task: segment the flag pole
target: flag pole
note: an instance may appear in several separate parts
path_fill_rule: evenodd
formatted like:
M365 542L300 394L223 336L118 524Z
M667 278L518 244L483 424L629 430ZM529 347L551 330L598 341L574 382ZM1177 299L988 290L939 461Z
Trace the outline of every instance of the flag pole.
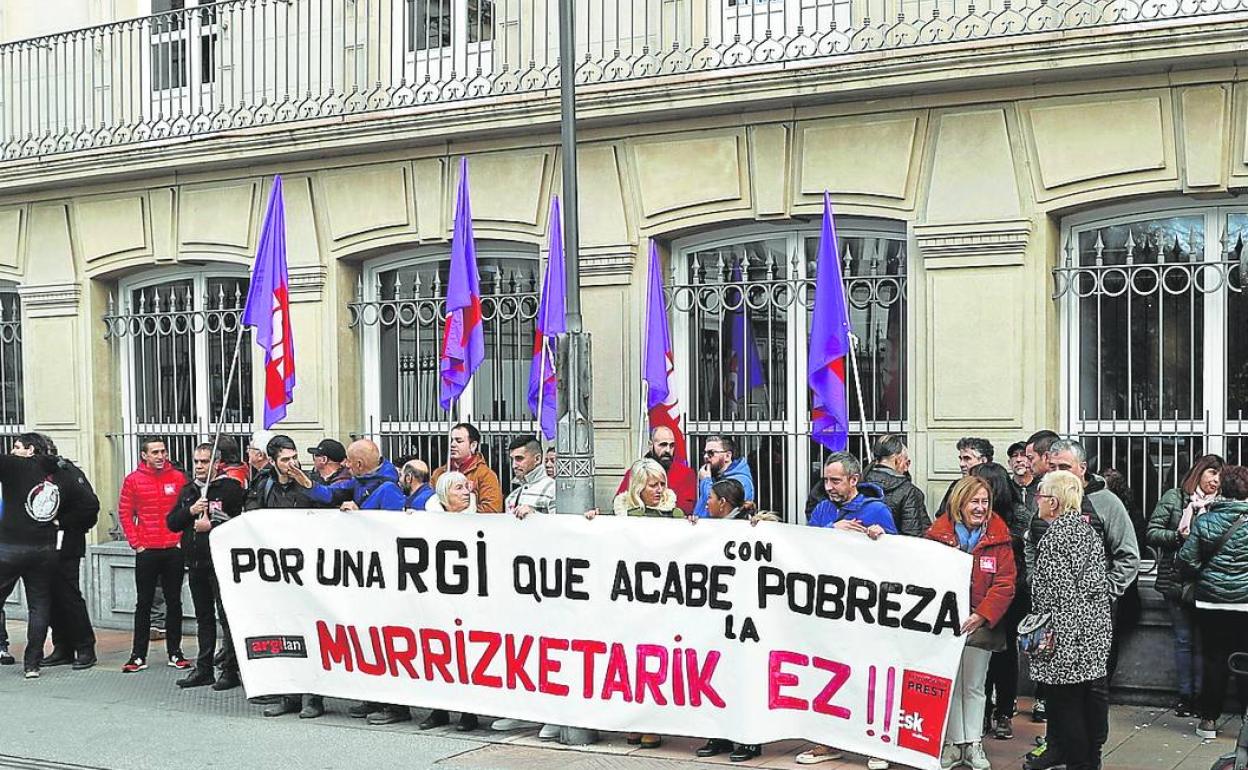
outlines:
M856 396L859 410L860 423L864 442L864 455L871 455L871 446L869 436L866 425L867 423L863 396L857 361L856 350L858 339L859 338L850 331L850 339L849 354L855 385Z
M201 499L206 498L208 486L213 482L216 468L215 460L217 456L218 446L224 424L225 412L228 406L229 393L232 386L240 357L243 339L246 327L242 322L241 308L238 317L239 329L231 364L229 369L223 394L222 406L218 414L209 463L209 474L205 485L201 493Z

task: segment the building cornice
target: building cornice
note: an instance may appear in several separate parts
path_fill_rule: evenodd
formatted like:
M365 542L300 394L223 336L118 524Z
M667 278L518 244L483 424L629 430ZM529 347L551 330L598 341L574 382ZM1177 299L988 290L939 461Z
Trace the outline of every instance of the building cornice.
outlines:
M941 98L959 100L949 92L1022 88L1038 96L1039 84L1074 80L1094 74L1102 83L1108 78L1166 72L1180 62L1186 70L1234 65L1248 50L1248 13L1239 12L1207 17L1064 30L840 55L578 87L578 116L587 136L622 125L842 102L904 97L913 103ZM31 158L0 161L0 196L45 192L52 196L85 184L270 164L289 164L315 160L330 154L349 155L504 137L557 129L559 116L558 89L339 116ZM985 97L968 92L961 100L974 103Z
M78 313L82 292L80 285L76 283L55 283L39 285L21 285L17 287L17 292L21 298L23 317L41 317L74 316Z

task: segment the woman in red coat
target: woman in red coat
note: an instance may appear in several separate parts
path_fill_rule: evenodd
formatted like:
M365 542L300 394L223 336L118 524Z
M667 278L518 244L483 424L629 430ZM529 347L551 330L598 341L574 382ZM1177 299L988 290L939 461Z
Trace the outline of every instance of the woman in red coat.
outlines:
M992 652L1005 644L1004 629L998 627L1011 603L1015 590L1016 569L1009 527L992 509L991 492L984 479L969 475L956 483L950 494L947 511L928 530L925 537L964 551L972 557L970 603L972 612L960 631L968 636L952 695L946 741L941 758L942 769L964 765L976 770L989 770L990 766L981 743L986 700L985 685Z

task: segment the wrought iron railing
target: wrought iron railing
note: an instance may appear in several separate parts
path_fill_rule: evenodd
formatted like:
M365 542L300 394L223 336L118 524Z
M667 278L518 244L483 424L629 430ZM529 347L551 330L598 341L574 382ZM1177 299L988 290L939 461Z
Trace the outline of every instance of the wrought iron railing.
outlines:
M200 0L186 9L0 45L0 159L32 157L375 111L549 89L558 85L556 0ZM577 81L586 84L633 81L661 75L834 57L841 54L1024 35L1031 33L1231 13L1248 7L1246 0L871 0L590 0L577 6Z
M11 448L13 439L25 429L24 369L22 355L22 327L20 299L14 290L0 291L0 450L7 452Z

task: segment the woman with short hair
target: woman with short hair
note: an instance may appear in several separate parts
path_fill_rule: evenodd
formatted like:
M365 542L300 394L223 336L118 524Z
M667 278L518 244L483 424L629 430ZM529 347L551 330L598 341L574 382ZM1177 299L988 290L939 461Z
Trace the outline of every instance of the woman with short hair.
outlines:
M994 511L992 492L988 482L976 475L968 475L955 483L949 496L947 513L938 518L925 534L927 538L961 550L971 557L970 615L961 627L961 633L969 636L963 651L952 694L946 738L941 757L942 769L965 765L975 770L989 770L990 766L982 745L986 699L986 681L992 653L1005 647L1005 630L1001 622L1010 606L1015 590L1016 566L1010 530L1004 519Z
M683 518L686 514L676 506L676 495L668 486L667 475L662 465L653 459L642 458L631 465L628 489L616 496L613 506L614 514L621 515L675 518Z
M471 491L467 477L463 473L456 471L448 471L440 476L435 486L435 497L428 501L426 510L454 513L477 513L477 507L475 495Z
M1108 733L1107 673L1112 637L1109 588L1104 541L1082 517L1083 485L1080 479L1068 471L1051 471L1045 475L1036 494L1037 514L1050 524L1037 546L1032 585L1033 613L1047 613L1056 642L1053 653L1047 656L1033 656L1029 663L1032 679L1045 684L1049 727L1066 760L1067 770L1095 770L1100 767L1103 742Z

